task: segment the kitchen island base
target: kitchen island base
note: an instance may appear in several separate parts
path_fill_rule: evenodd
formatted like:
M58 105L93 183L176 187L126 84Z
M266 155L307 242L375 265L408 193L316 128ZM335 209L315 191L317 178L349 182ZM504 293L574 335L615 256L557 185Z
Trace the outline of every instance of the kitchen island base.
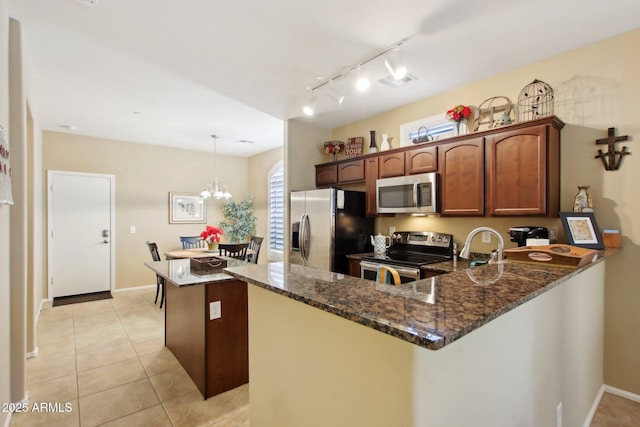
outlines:
M249 379L248 372L248 331L247 308L247 283L236 280L227 280L186 286L176 286L171 283L166 284L165 327L165 344L178 360L190 376L204 397L208 398L247 383ZM211 312L212 305L220 310L219 315Z
M254 285L248 287L251 385L250 420L252 427L343 426L453 427L482 426L555 426L557 405L562 402L562 421L564 426L582 426L603 382L604 261L570 277L558 285L438 350L429 350Z

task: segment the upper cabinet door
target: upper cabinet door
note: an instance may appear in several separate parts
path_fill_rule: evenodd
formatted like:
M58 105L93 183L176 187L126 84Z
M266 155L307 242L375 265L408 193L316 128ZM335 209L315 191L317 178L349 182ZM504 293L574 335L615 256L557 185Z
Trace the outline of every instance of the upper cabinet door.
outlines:
M403 152L395 152L397 153L383 154L379 156L379 178L385 178L405 175L405 158Z
M485 173L484 164L485 160L484 149L484 140L481 136L439 146L439 169L441 185L440 194L441 202L440 209L441 215L470 216L484 216L484 177Z
M493 216L536 215L557 215L559 206L559 131L548 125L537 125L487 136L487 175L488 183L487 190L489 214Z
M406 173L407 175L424 173L434 172L438 170L437 146L433 146L431 147L426 147L413 149L405 152L405 161Z

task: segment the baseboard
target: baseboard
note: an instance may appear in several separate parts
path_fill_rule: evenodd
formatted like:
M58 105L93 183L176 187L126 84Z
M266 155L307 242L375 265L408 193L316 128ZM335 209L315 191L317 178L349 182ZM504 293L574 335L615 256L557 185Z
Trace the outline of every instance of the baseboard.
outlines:
M607 385L604 385L605 389L606 392L625 398L636 402L640 402L640 395L636 394Z
M583 427L589 427L591 424L603 395L605 392L637 402L640 402L640 395L632 393L627 391L603 384L598 392L585 421L583 424Z
M597 410L600 402L605 391L607 386L603 384L600 388L598 392L583 424L583 427L590 427L591 424Z
M157 285L155 283L151 285L146 285L133 287L118 289L114 289L110 292L117 293L124 292L135 291L152 288L155 289Z
M27 359L32 358L34 358L38 356L39 354L39 348L36 346L34 350L35 351L29 352L26 355L26 357Z

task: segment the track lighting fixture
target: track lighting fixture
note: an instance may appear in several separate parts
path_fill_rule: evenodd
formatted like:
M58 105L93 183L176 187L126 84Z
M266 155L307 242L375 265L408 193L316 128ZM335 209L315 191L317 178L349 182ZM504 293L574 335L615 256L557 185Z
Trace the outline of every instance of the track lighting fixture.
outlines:
M317 97L310 95L308 100L306 104L303 107L303 111L305 115L309 116L313 116L315 112L315 108L317 104Z
M345 67L339 72L325 79L315 86L308 88L309 94L309 99L302 109L306 116L311 116L315 114L316 105L318 101L316 95L320 89L327 86L326 91L328 96L340 105L345 100L345 95L340 93L335 89L333 84L337 80L357 72L358 76L356 79L355 86L360 92L366 92L370 87L371 83L362 70L362 67L372 61L384 55L389 54L384 62L386 69L394 80L401 80L408 76L408 70L401 62L399 56L399 48L410 39L405 38L386 48L382 49L347 67Z
M332 80L329 84L329 88L327 92L328 96L332 99L339 105L343 103L345 99L345 95L337 90L334 85Z
M199 195L205 200L212 196L216 199L231 199L232 197L231 193L229 192L228 187L220 185L219 180L217 176L217 143L218 135L210 135L214 140L214 169L216 174L213 185L207 183L204 189Z

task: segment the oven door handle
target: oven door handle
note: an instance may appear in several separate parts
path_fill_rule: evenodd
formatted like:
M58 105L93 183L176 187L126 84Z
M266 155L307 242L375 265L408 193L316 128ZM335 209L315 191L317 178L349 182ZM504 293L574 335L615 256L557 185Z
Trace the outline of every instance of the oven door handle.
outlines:
M382 263L374 263L363 261L361 261L360 264L361 267L366 269L377 270L378 266L382 265L390 267L394 269L401 275L411 277L415 277L420 278L420 269L407 269L388 264Z

